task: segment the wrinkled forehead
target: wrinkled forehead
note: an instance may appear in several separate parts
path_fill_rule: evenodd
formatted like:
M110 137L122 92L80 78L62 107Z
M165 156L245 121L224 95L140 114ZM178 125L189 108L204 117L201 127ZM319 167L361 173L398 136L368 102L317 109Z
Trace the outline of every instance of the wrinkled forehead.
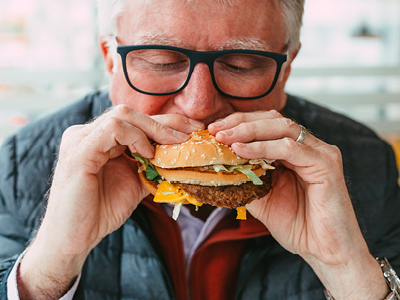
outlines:
M169 45L200 50L218 50L234 48L263 50L268 51L276 51L285 46L285 34L282 15L274 0L199 0L195 1L181 0L138 0L126 2L126 6L118 22L118 36L126 44L156 44Z

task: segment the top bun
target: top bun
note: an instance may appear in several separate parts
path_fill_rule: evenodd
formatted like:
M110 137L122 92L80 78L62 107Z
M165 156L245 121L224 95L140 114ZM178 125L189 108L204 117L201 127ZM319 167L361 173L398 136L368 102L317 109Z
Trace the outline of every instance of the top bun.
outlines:
M215 137L209 134L208 130L200 130L191 134L191 138L187 141L181 144L171 145L157 145L154 158L150 159L150 162L154 165L163 168L202 167L200 166L217 165L221 164L226 165L238 165L247 163L250 159L245 159L238 156L234 153L229 146L219 143L215 138Z

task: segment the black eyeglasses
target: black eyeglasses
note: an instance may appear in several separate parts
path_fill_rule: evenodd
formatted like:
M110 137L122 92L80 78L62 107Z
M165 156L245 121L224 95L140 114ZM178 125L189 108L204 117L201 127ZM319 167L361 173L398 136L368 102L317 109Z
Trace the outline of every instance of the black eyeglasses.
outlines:
M272 91L278 79L282 64L287 60L287 55L276 53L252 50L228 50L208 52L203 52L168 46L146 45L137 46L117 46L117 52L121 55L125 77L129 85L138 92L150 95L169 95L181 91L188 83L196 63L204 63L208 65L213 83L218 92L226 96L237 99L248 100L260 98L265 96Z

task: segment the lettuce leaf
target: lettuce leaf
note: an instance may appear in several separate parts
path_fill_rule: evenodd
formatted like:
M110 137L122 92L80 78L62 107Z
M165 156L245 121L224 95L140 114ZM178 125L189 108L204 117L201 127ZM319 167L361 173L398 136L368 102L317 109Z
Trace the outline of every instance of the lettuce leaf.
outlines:
M172 218L176 221L179 215L183 204L186 200L182 200L184 201L176 202L174 207L173 212Z
M238 167L234 169L237 170L241 172L247 176L253 183L255 185L263 185L263 181L252 171L251 170L251 166L249 170L249 168Z
M263 183L259 177L252 171L251 170L252 166L250 165L243 165L231 166L217 165L213 165L214 170L217 172L224 171L229 172L238 171L244 174L256 185L262 185Z
M148 159L144 158L143 156L138 153L132 153L133 157L137 160L138 160L140 164L144 165L146 168L146 177L148 180L157 181L161 180L161 177L155 168L154 165L151 164Z

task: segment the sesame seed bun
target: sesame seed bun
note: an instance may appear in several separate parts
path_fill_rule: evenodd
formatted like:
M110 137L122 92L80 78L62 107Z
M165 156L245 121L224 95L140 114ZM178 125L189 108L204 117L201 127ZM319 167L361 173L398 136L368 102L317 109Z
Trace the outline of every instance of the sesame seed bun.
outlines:
M197 167L213 165L239 165L247 163L250 160L239 157L233 152L229 146L219 143L215 138L215 137L209 134L208 130L201 130L191 134L191 138L187 141L178 145L157 145L155 151L155 157L149 161L154 165L161 168L178 168Z

